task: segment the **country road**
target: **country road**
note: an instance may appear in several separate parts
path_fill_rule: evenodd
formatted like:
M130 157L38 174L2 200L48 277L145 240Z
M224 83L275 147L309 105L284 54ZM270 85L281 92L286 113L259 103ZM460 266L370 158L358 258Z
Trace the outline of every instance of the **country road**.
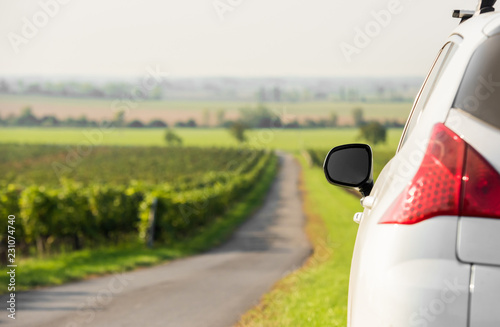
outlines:
M1 296L0 301L3 305L0 323L15 326L75 327L80 326L120 326L225 327L234 325L241 315L258 303L262 295L269 291L273 284L286 274L299 267L310 254L311 248L304 232L305 221L298 181L300 166L291 155L280 153L281 168L263 206L246 222L238 229L227 243L206 253L149 268L34 291L17 293L16 300L18 310L15 321L7 318L6 304L7 296ZM22 282L22 276L17 277Z

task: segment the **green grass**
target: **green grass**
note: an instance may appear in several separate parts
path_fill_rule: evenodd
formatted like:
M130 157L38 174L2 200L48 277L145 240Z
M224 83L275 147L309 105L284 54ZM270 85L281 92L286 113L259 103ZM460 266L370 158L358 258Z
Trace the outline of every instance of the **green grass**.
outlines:
M137 267L154 265L170 260L183 257L207 250L225 241L236 227L261 205L274 178L277 171L277 158L270 164L261 179L252 190L221 217L218 217L215 221L189 240L176 243L167 247L158 244L154 249L148 249L139 244L126 245L122 246L79 251L54 256L46 258L35 258L21 259L18 263L17 274L23 277L18 279L17 290L24 290L39 286L56 285L97 275L101 275L133 269ZM0 282L3 286L8 284L8 276L4 273L0 278ZM0 293L7 292L4 287Z
M306 168L303 162L303 185L305 193L305 206L308 217L308 234L316 250L306 265L277 283L271 292L265 295L260 305L246 314L240 322L239 326L255 327L263 326L346 326L348 285L351 258L357 229L357 225L352 221L353 214L361 209L358 199L339 188L332 187L326 182L322 171L317 168Z
M364 142L358 138L359 132L356 128L338 129L327 128L329 129L275 129L253 130L248 132L249 146L254 147L280 149L290 151L296 151L307 148L315 148L320 149L329 148L342 144L353 142ZM72 129L24 128L0 128L0 143L53 144L88 144L88 139L85 135L86 129ZM118 129L104 135L98 145L165 146L164 137L164 129ZM183 140L185 146L200 146L237 147L238 143L233 139L225 129L199 129L177 129L176 131ZM384 151L394 151L399 141L402 129L388 129L388 140L386 144L379 145L374 149Z

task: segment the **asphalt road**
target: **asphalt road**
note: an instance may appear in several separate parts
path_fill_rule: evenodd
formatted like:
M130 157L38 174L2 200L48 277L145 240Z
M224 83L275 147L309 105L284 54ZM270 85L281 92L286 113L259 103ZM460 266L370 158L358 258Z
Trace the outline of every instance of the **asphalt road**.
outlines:
M222 327L235 325L241 315L258 303L262 295L269 291L273 284L285 275L300 266L310 253L311 249L303 230L305 221L298 186L299 166L289 154L280 154L281 169L262 208L237 230L231 239L223 245L206 253L150 268L33 291L20 293L16 295L17 312L15 321L7 318L6 296L0 296L0 302L5 307L1 309L0 323L16 326L62 326L66 327L81 326L165 326L186 327L193 326Z

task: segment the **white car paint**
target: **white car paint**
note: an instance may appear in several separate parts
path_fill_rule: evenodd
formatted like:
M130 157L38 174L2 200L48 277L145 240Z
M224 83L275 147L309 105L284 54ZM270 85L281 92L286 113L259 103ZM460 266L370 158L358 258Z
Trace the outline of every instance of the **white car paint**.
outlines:
M433 128L436 123L442 123L478 151L496 170L500 173L500 130L462 111L452 108L459 87L472 55L487 38L500 33L500 13L491 12L473 17L456 28L445 44L445 51L452 45L451 55L421 112L412 112L408 121L397 153L382 171L369 196L362 202L365 208L357 236L351 268L348 311L348 327L390 327L423 326L478 327L500 326L500 219L475 217L437 216L412 225L380 224L380 219L412 180L420 166ZM419 95L414 106L421 105ZM415 127L408 131L412 123Z

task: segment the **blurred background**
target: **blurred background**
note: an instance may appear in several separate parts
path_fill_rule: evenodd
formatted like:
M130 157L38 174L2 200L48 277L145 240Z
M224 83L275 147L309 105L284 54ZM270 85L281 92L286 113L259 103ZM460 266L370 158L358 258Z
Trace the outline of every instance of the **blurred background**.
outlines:
M356 227L350 225L351 211L356 209L358 199L325 187L320 167L329 148L347 142L367 142L375 148L375 176L393 155L414 99L440 47L459 22L451 17L453 9L475 9L476 1L384 0L333 1L329 0L200 0L190 1L156 0L104 1L50 0L13 2L0 0L0 207L2 244L6 237L8 214L17 216L16 237L23 279L18 289L28 289L156 263L198 252L221 242L232 229L219 224L231 213L233 228L258 206L276 172L277 157L271 150L283 150L293 154L302 165L306 182L304 188L330 232L313 234L325 248L336 248L337 257L329 253L312 275L317 284L298 282L297 286L339 296L317 304L319 320L344 322L348 271ZM313 275L319 271L343 281L342 286ZM349 225L334 225L344 209ZM298 292L305 297L288 301L302 301L325 297ZM235 217L234 202L247 205ZM339 240L336 246L324 241L331 238ZM292 325L304 325L298 315ZM6 263L5 248L1 252L2 263ZM326 213L338 210L342 208L334 217ZM157 223L151 226L152 211ZM275 312L284 312L276 303Z
M2 58L0 65L0 112L3 126L15 126L14 118L29 108L41 126L73 127L115 118L117 108L128 109L123 118L125 127L155 127L154 119L173 127L189 121L189 125L216 127L239 117L241 107L255 108L259 104L285 111L289 122L310 127L323 124L335 113L338 126L353 125L352 108L363 108L366 118L401 125L407 117L410 105L437 51L458 21L450 18L453 8L470 8L476 4L471 1L317 1L310 3L303 1L214 1L210 0L190 2L166 1L84 1L60 1L0 2L0 9L2 13L0 51ZM142 80L151 76L151 72L156 72L146 90L141 90ZM12 132L1 135L4 140L15 141L17 136ZM124 98L132 98L133 104L111 103Z

